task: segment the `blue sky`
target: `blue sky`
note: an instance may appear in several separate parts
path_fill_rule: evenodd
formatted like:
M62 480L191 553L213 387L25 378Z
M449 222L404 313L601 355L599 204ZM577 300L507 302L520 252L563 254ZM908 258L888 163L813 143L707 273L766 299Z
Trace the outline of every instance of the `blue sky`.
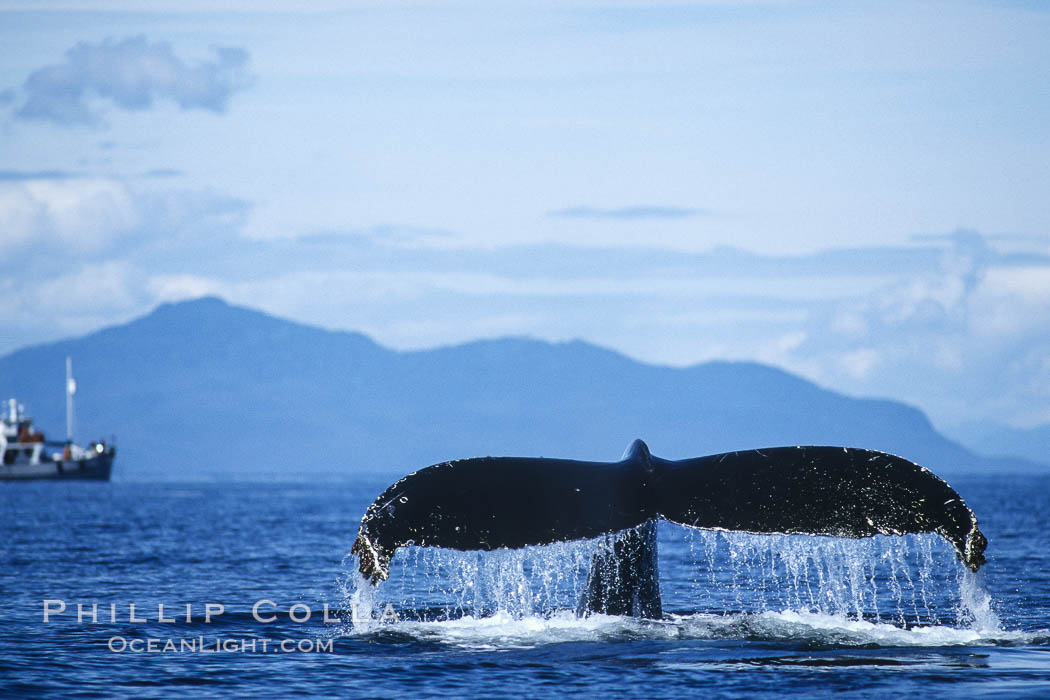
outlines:
M1021 426L1050 422L1050 57L1050 12L1034 2L313 3L303 12L275 3L159 3L0 1L0 288L4 295L0 352L126 320L164 301L209 294L324 327L360 330L393 347L416 348L502 335L588 339L647 361L683 365L714 358L761 360L787 368L838 390L909 400L944 427L984 419Z

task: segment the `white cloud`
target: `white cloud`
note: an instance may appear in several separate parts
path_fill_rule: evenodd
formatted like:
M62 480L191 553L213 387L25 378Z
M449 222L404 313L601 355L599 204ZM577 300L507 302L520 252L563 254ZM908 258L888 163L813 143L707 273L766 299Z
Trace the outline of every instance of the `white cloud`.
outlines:
M0 265L10 263L16 258L32 258L38 261L46 255L56 262L85 255L111 255L121 259L139 247L180 240L190 235L236 233L249 206L245 202L207 190L171 189L141 186L117 178L91 178L62 176L0 181ZM124 250L115 250L118 243Z
M109 261L98 263L87 263L59 268L56 274L28 285L22 280L8 279L2 289L6 302L0 310L0 322L15 339L23 333L33 336L41 332L41 326L46 326L48 338L82 334L127 318L141 307L142 300L138 293L140 276L135 267L124 261Z
M47 249L64 249L74 252L88 252L98 250L115 239L134 230L141 222L133 196L122 182L108 179L41 179L0 183L0 262L19 247L27 245Z
M846 374L855 379L864 379L870 376L871 373L878 363L880 358L878 352L870 348L860 348L858 349L844 353L838 360L838 364Z
M1029 421L1050 399L1050 382L1041 381L1041 359L1050 354L1050 260L1040 254L1002 256L982 238L972 232L937 238L948 245L937 263L924 270L902 271L896 280L857 298L839 300L811 323L811 337L782 363L828 385L855 393L881 395L905 400L920 406L948 424L977 419L1019 424Z
M1050 306L1050 266L1029 266L1006 269L989 270L983 286L987 293L996 296L1018 296L1033 304L1044 306Z
M49 309L61 309L66 315L88 312L93 315L104 309L122 309L134 303L139 273L133 266L123 261L109 261L96 264L86 264L60 276L49 279L26 290L23 300L22 310L35 314L45 313Z
M157 302L169 302L214 295L228 296L228 287L217 280L191 274L178 274L174 275L157 275L149 278L144 287Z

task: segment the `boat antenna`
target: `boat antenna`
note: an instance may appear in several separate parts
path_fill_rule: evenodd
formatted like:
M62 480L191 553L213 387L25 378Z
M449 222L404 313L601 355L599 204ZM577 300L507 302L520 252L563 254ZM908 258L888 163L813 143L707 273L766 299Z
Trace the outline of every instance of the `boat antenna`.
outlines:
M72 361L70 356L66 357L66 402L67 444L73 444L73 425L74 417L73 396L76 392L76 383L72 373Z

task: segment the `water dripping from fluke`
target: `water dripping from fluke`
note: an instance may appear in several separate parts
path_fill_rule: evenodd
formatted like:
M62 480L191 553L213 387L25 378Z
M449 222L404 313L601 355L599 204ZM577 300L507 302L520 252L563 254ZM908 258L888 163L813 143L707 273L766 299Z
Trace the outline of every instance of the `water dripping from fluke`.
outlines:
M980 572L975 574L959 564L942 538L927 534L848 540L830 537L791 535L762 535L697 529L661 524L659 569L665 614L658 621L613 615L578 616L576 612L594 553L606 543L605 538L484 552L413 546L400 549L391 564L390 579L374 587L353 568L353 558L347 557L343 609L349 613L348 635L399 634L478 649L530 646L565 641L621 641L635 639L730 639L795 644L814 647L969 645L981 642L1017 643L1017 634L1003 630Z

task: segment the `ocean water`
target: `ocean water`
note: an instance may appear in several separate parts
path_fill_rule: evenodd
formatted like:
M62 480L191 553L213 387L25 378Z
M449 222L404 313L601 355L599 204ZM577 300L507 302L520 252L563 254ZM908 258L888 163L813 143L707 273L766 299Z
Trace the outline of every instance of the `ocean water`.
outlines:
M336 694L354 697L551 695L606 693L627 697L798 695L883 696L894 692L936 697L1003 696L1050 697L1050 477L1046 476L981 476L950 480L976 512L989 542L987 566L976 577L959 566L947 546L934 536L882 537L863 540L702 532L661 523L659 537L665 620L647 621L599 615L579 620L572 613L595 541L483 554L412 548L398 552L390 579L376 589L363 585L349 552L362 512L387 483L376 479L324 484L217 484L58 483L0 484L0 593L0 693L32 697L64 697Z

